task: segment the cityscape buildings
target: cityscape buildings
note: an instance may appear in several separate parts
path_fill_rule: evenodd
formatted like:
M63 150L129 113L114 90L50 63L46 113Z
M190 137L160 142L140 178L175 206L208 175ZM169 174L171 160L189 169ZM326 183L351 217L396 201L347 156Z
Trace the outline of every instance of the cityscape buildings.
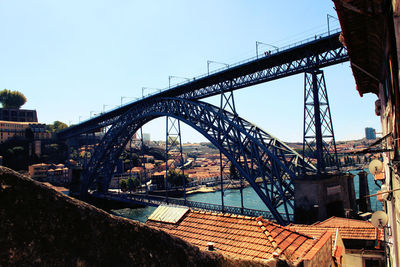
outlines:
M367 140L375 140L376 138L376 132L374 128L367 127L366 129L365 127L365 136Z
M0 121L0 144L10 139L15 137L19 137L23 139L29 138L30 135L32 139L36 140L51 139L51 133L46 130L46 125L42 123L34 122L29 122L7 121Z

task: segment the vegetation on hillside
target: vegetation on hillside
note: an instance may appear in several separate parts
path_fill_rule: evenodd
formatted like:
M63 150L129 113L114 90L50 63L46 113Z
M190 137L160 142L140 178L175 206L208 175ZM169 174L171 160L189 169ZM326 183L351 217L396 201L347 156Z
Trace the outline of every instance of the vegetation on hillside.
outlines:
M17 171L24 170L28 170L28 166L33 164L40 163L62 163L66 161L67 157L67 147L65 143L61 142L43 142L41 146L41 151L40 156L35 153L35 146L32 145L32 141L22 137L15 137L0 144L0 154L3 158L3 166L8 167Z
M168 172L168 183L169 183L173 186L183 186L184 180L182 179L185 179L185 183L189 182L188 181L188 176L183 174L179 169L178 171L174 169L169 169Z
M131 177L128 179L121 179L120 182L120 188L123 192L130 191L135 191L140 185L140 180L136 177Z
M54 121L53 124L46 125L46 129L48 132L55 133L68 127L68 125L67 124L60 121Z

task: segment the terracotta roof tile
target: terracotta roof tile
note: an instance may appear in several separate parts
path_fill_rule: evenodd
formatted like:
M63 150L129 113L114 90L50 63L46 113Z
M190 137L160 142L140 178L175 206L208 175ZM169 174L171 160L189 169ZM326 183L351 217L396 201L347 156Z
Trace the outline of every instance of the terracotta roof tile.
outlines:
M370 222L352 219L342 218L336 217L332 217L324 221L315 223L311 226L301 225L294 225L288 226L292 229L302 233L307 234L314 237L320 237L323 232L328 231L332 232L339 228L340 235L344 239L352 239L377 240L377 233L376 229ZM383 240L383 234L381 234L379 239Z
M359 220L345 218L335 217L334 216L330 218L322 222L321 222L314 224L319 226L334 227L368 227L372 226L373 227L371 223L367 221L363 221Z
M273 257L273 254L279 255L286 252L294 255L296 258L301 257L309 253L312 246L316 241L311 236L297 232L293 229L289 227L284 227L260 218L237 216L230 216L225 214L209 213L189 210L181 220L174 225L148 220L147 224L164 230L169 233L179 237L197 246L201 249L206 249L207 242L215 242L215 248L223 254L239 258L248 257L252 259L259 260L269 259Z

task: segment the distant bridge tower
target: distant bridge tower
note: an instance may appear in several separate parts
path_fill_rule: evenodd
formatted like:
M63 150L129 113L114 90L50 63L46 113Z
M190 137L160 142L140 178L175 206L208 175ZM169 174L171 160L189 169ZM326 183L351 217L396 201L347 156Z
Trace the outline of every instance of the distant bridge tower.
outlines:
M319 174L326 172L326 167L333 167L338 170L339 166L333 128L332 120L330 110L324 75L322 70L315 69L311 71L305 72L304 97L304 115L303 148L303 156L306 161L310 162L312 157L316 159L317 170Z

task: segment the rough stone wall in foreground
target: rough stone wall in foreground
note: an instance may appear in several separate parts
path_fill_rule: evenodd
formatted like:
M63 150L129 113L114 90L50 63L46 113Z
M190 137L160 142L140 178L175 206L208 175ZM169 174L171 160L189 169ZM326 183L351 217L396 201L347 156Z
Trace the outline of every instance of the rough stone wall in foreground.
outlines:
M138 222L114 216L107 213L90 205L59 193L27 177L22 176L4 167L0 167L0 266L167 266L262 266L260 263L241 261L223 257L221 254L201 251L196 247L180 239L171 236L162 231L148 227ZM276 262L269 262L263 266L275 266Z

